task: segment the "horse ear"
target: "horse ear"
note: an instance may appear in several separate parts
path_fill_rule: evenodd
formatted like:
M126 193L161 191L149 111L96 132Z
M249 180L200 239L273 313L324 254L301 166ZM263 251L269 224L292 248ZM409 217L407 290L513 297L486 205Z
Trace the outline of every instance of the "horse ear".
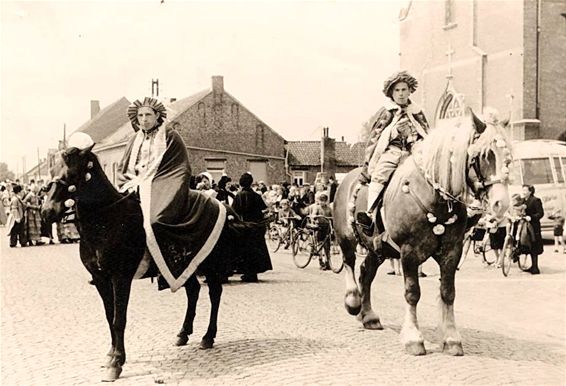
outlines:
M486 128L486 124L476 116L472 109L468 107L467 109L467 113L471 115L475 128L476 131L480 134L484 132Z
M93 148L95 145L95 143L91 144L93 145L88 146L88 147L81 150L80 153L81 156L86 154L87 153L91 152Z

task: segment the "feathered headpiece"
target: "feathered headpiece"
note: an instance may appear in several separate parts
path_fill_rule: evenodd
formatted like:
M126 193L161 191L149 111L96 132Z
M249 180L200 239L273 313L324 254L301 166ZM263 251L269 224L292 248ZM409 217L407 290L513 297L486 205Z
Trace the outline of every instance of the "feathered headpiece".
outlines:
M127 113L133 127L136 132L139 128L139 123L137 117L138 110L142 107L149 107L153 109L159 116L157 119L157 124L158 126L162 125L165 120L167 116L167 112L165 106L161 102L154 98L149 97L145 97L143 101L137 100L132 103L128 108Z
M392 98L392 94L394 85L400 82L403 82L407 84L410 92L411 93L415 92L417 88L418 84L417 80L411 75L405 71L401 71L394 74L387 79L384 83L383 92L387 97Z

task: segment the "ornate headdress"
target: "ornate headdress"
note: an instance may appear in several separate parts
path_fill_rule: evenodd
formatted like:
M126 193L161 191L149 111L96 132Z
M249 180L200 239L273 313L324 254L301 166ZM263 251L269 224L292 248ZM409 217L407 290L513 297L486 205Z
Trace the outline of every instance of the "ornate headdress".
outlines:
M159 113L159 117L157 119L157 124L158 126L162 125L167 116L167 112L165 106L155 98L145 97L143 101L137 100L132 103L128 108L127 113L133 127L136 132L139 128L139 123L137 117L138 110L142 107L149 107L153 109L156 113Z
M407 84L410 92L411 93L415 92L418 85L418 83L416 79L406 71L401 71L394 74L387 79L384 83L383 93L391 99L394 85L400 82L403 82Z

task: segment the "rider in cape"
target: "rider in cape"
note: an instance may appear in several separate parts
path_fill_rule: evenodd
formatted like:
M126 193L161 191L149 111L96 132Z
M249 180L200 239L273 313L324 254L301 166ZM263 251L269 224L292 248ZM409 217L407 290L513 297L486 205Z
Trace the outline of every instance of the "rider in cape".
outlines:
M357 217L358 222L363 225L364 231L370 235L373 231L373 224L375 220L375 210L378 203L378 199L393 173L401 162L409 155L414 144L424 138L428 134L429 126L422 110L408 97L416 90L418 83L416 79L405 71L400 71L389 77L384 83L383 93L390 99L377 113L377 118L370 131L365 156L363 169L360 176L360 180L364 185L369 182L368 191L368 212L358 212Z
M178 287L210 253L220 235L226 216L226 208L214 199L190 190L189 185L191 170L186 146L179 133L166 124L167 111L164 105L156 99L147 97L142 100L137 100L128 107L128 116L136 133L129 142L118 170L118 184L120 192L131 192L139 194L144 220L147 249L159 269L160 273L172 289ZM186 270L188 263L193 268Z

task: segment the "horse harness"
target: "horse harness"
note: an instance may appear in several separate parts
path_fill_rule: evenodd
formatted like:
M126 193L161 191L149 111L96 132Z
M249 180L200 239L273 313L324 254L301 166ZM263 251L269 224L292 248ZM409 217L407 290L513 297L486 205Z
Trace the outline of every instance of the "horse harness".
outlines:
M66 215L72 214L76 214L76 202L78 201L76 197L77 187L75 184L71 184L61 178L56 177L49 181L47 185L50 189L51 184L58 184L62 186L67 188L68 193L70 193L69 198L64 201L64 206L72 210ZM98 211L105 211L111 209L118 204L133 196L138 202L140 197L137 197L137 192L133 191L130 191L119 199L109 204L98 209ZM91 172L86 172L84 178L87 183L92 177ZM92 161L89 161L87 165L87 169L92 169L94 165Z

